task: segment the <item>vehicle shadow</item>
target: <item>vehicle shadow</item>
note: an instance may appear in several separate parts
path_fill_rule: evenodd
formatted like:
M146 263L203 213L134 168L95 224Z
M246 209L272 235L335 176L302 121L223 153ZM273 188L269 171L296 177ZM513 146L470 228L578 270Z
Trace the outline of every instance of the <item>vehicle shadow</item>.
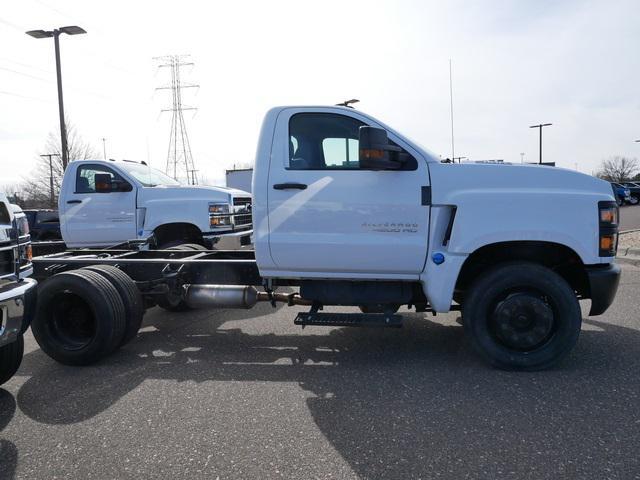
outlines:
M261 307L251 312L226 311L204 322L205 314L191 322L176 324L171 319L153 317L135 341L99 365L81 368L64 367L46 358L39 349L25 356L21 375L30 376L17 395L18 407L33 420L49 424L71 424L84 421L106 410L147 379L167 379L179 381L245 381L294 382L313 394L306 403L320 431L361 478L473 478L635 477L640 471L636 448L640 440L640 332L587 319L578 345L570 357L555 370L535 373L502 372L485 366L470 350L458 325L434 323L417 314L407 314L404 329L309 329L298 335L252 334L250 330L221 328L223 323L270 313Z
M18 459L18 451L16 446L10 441L0 438L0 478L5 479L10 479L14 478ZM16 411L16 401L12 394L4 389L0 388L0 432L5 428L14 416Z

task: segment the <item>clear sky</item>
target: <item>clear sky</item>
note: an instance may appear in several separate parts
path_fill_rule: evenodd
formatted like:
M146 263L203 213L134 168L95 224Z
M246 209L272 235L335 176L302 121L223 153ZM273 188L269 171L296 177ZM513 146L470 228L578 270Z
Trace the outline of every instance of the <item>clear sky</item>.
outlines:
M252 162L262 116L271 106L287 104L333 104L352 97L362 100L357 106L445 157L451 155L448 61L452 58L456 154L475 159L502 159L513 162L538 160L538 135L529 125L551 122L544 132L544 160L591 173L603 158L613 155L640 157L640 125L640 4L635 0L599 1L321 1L137 1L23 0L4 4L0 18L0 184L12 182L27 174L42 151L48 132L59 130L52 39L34 40L23 31L77 24L88 30L88 35L61 38L66 113L83 136L102 152L102 137L106 137L107 157L149 160L154 167L165 168L170 116L159 112L170 105L168 95L154 89L167 83L166 72L157 69L153 56L190 53L196 67L183 70L184 80L200 84L200 90L185 91L184 103L200 108L195 115L185 113L196 166L210 182L222 181L224 169Z

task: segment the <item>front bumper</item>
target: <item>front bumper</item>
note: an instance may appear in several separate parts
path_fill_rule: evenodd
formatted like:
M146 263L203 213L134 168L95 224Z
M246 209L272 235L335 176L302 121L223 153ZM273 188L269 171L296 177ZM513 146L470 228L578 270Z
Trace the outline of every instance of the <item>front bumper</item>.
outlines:
M616 295L621 273L621 269L619 265L612 263L607 265L590 267L586 268L590 288L591 306L589 316L593 316L600 315L605 312L612 303Z
M236 250L248 245L252 244L253 229L227 233L208 232L203 234L203 238L208 248L222 250Z
M20 334L24 333L29 326L35 313L37 297L37 283L35 279L28 278L16 283L10 283L0 288L0 347L14 342Z

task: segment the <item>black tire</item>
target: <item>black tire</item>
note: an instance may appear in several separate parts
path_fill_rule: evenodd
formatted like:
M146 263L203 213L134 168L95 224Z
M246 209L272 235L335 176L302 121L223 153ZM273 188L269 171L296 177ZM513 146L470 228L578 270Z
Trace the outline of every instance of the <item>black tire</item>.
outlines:
M168 311L175 312L183 312L193 310L181 298L180 296L170 293L164 296L159 297L157 302L160 307ZM208 250L204 246L192 243L185 243L171 246L169 246L163 249L170 250L186 251L185 250L201 251Z
M631 195L629 199L628 203L632 205L638 205L639 202L640 204L640 197L636 195Z
M120 346L125 345L135 338L141 326L145 310L143 298L134 281L123 271L111 265L92 265L82 269L93 271L99 274L109 281L116 289L123 302L126 322L125 331Z
M623 205L624 203L624 202L621 197L616 197L616 203L618 207L619 205L619 207Z
M574 346L580 333L582 319L580 307L574 291L564 279L548 268L533 263L520 262L500 265L484 274L474 282L465 296L462 313L465 332L475 350L494 367L506 370L534 371L549 368L564 358Z
M34 337L43 351L55 360L66 365L85 365L92 364L111 353L121 344L126 329L125 307L117 289L99 273L87 270L74 270L53 275L39 287L37 312L31 326Z
M0 384L3 384L11 378L12 378L17 371L22 361L24 349L24 341L22 335L18 335L17 340L0 348Z

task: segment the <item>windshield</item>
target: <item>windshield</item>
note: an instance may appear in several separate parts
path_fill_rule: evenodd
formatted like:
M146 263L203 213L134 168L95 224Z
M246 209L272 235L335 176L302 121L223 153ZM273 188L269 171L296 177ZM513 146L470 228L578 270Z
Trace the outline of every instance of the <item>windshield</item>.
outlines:
M134 163L120 163L119 166L125 170L145 187L166 186L179 186L180 183L162 172L146 165Z

